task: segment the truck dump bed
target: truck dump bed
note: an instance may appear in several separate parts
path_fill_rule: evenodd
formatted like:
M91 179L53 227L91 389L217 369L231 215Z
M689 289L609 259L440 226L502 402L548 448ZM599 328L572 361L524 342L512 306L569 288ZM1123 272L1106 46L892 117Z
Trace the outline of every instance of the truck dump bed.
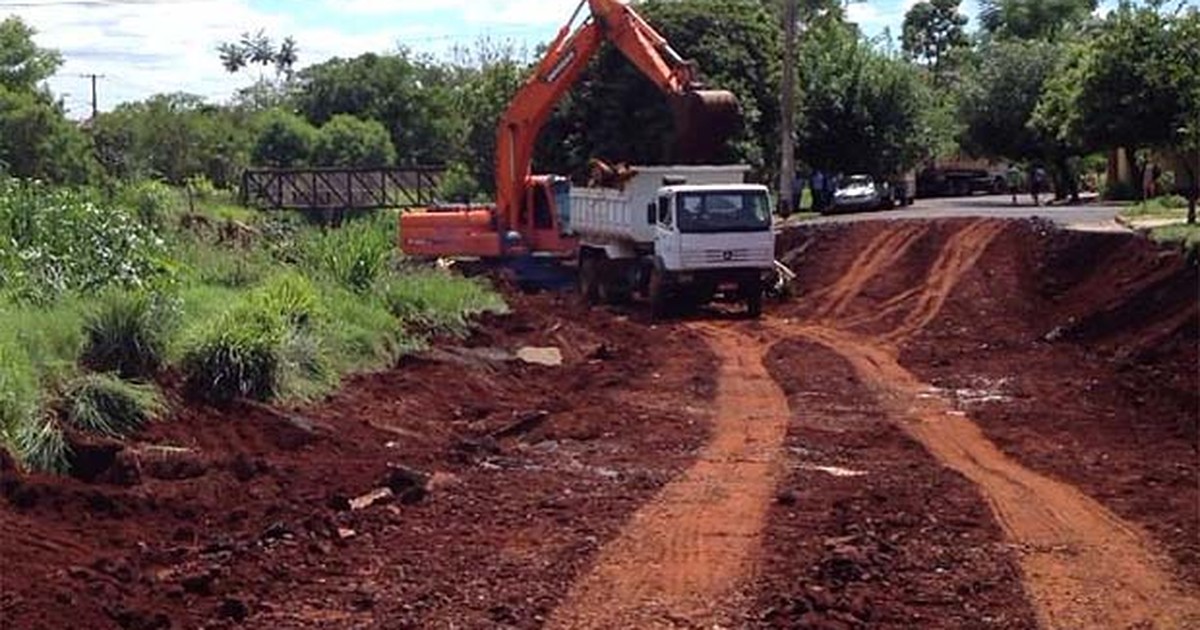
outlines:
M571 188L568 208L562 209L565 232L590 239L621 240L643 243L654 241L655 229L654 222L649 220L647 206L654 202L658 189L666 185L715 185L743 183L750 169L747 165L689 166L632 166L637 175L626 182L623 189L575 187Z

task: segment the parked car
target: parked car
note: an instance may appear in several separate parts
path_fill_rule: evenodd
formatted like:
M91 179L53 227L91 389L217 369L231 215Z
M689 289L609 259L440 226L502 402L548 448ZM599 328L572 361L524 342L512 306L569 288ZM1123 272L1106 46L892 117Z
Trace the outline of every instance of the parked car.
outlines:
M899 205L907 205L912 203L912 197L903 182L876 181L871 175L850 175L840 183L833 194L833 207L828 211L837 212L862 212L892 208Z

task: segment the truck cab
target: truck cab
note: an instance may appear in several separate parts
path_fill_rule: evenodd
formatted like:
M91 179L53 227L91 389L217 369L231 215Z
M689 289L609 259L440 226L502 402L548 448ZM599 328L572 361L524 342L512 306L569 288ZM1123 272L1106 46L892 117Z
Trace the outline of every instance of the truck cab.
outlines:
M772 270L774 261L771 202L767 189L760 185L725 185L666 186L659 190L653 209L655 222L654 261L648 281L648 295L655 313L660 314L675 302L706 303L719 295L745 302L752 316L760 314L764 276Z

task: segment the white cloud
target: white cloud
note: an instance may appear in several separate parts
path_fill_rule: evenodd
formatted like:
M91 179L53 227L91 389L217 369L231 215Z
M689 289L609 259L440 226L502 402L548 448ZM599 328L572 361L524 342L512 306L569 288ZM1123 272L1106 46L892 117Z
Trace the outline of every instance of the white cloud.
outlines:
M129 0L101 5L64 4L58 0L24 0L14 13L38 30L37 44L62 51L65 64L49 84L63 98L76 118L88 115L91 88L81 73L105 74L99 85L100 108L107 110L119 102L144 98L155 93L181 91L195 93L213 100L223 100L253 80L253 74L228 75L221 66L215 49L221 42L236 40L243 31L262 29L274 36L292 35L299 42L302 66L335 56L350 57L364 52L394 50L401 42L421 52L441 53L455 43L468 44L484 34L530 46L550 38L576 5L575 0L524 2L513 0L314 0L269 5L261 0Z

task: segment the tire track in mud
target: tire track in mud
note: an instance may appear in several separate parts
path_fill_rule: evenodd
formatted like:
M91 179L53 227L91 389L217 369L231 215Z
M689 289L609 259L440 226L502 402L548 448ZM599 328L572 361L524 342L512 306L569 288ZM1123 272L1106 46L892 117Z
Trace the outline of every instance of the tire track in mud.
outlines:
M768 373L763 361L767 346L727 325L696 325L720 360L715 420L709 440L694 465L636 513L618 537L603 548L593 568L576 583L549 621L548 628L647 628L710 627L721 621L723 611L736 606L737 589L756 569L767 512L781 471L779 457L790 413L785 395Z
M1010 540L1017 545L1026 587L1038 611L1040 624L1046 628L1171 628L1200 627L1200 600L1177 584L1170 575L1168 562L1143 532L1121 519L1075 487L1030 470L1002 453L966 415L898 363L896 347L935 319L959 280L974 267L989 243L1003 231L1003 222L977 221L952 234L916 295L910 289L893 298L893 307L915 298L915 305L894 331L871 338L822 323L797 325L769 320L766 326L780 336L803 336L834 350L849 361L861 379L875 390L894 421L940 461L973 482L980 490ZM853 286L865 287L859 258L825 295L836 294L844 311L856 297L843 292ZM875 242L888 242L882 234Z
M813 299L821 302L814 314L815 318L825 320L843 315L855 297L859 295L868 282L878 273L902 258L917 241L928 232L928 228L918 224L905 224L893 230L885 230L868 244L850 266L847 272L832 285L814 295Z
M788 334L799 334L828 347L849 360L862 380L876 390L885 407L905 431L945 465L962 474L978 486L1010 540L1018 546L1019 559L1028 591L1037 609L1044 628L1173 628L1200 627L1200 602L1173 582L1165 556L1157 551L1147 536L1075 487L1027 469L1000 451L983 433L977 425L899 364L892 352L867 339L824 327L786 328Z

